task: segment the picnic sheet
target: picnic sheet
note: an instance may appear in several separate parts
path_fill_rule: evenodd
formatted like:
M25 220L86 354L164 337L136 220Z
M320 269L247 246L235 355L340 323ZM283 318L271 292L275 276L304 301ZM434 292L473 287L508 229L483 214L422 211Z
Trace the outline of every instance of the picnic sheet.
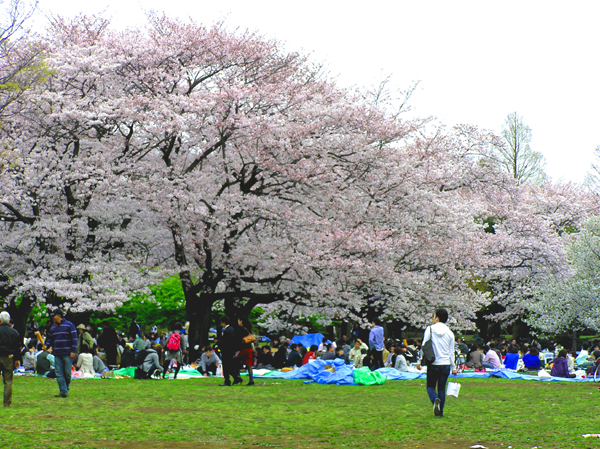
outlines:
M345 385L376 385L384 383L384 381L426 379L426 372L400 372L393 368L382 368L372 372L366 367L355 370L351 365L346 365L343 359L337 359L326 361L318 360L288 372L261 370L254 370L254 379L299 379L309 383ZM491 378L518 379L534 381L589 382L593 381L592 377L570 379L566 378L552 377L540 379L536 374L521 373L510 370L504 369L500 370L489 370L485 372L464 372L450 377L451 379L464 378ZM187 366L179 371L177 379L204 378L197 370ZM134 377L135 367L114 370L114 375L120 377ZM15 371L15 375L35 375L30 371L26 373L22 367ZM168 377L173 379L174 375L170 373Z
M322 384L353 385L359 385L354 375L357 372L369 368L362 368L355 371L351 365L345 365L343 359L336 359L332 361L326 361L318 360L314 362L303 366L296 370L287 372L273 371L263 374L255 374L254 378L289 379L308 379L306 383L310 383L314 382ZM486 372L474 372L460 373L455 376L451 375L450 378L488 378L492 377L510 379L518 379L540 381L587 382L594 380L591 378L576 378L570 379L564 378L552 377L545 379L539 379L537 375L533 374L528 374L507 370L490 370ZM375 371L380 374L388 380L405 380L426 379L426 372L401 372L393 368L381 368ZM336 369L335 374L325 370L327 365L331 365Z

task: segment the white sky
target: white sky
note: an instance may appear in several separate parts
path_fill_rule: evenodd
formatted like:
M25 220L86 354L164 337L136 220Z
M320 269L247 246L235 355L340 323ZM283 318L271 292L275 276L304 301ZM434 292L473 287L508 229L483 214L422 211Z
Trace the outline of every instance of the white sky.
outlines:
M529 0L465 1L389 0L368 2L326 0L314 1L234 0L212 1L196 0L95 0L87 2L68 0L39 0L42 12L71 16L79 12L92 13L105 12L118 28L145 23L145 10L153 10L207 24L223 18L229 28L249 29L284 42L288 50L311 53L316 61L324 62L330 73L338 78L341 85L373 86L390 74L394 85L403 90L416 80L421 82L410 102L414 113L421 116L434 116L444 124L468 123L499 133L507 113L517 111L532 129L532 149L543 152L547 161L547 173L553 178L581 182L589 168L594 148L600 144L600 61L598 50L600 31L600 0L584 0L569 2Z

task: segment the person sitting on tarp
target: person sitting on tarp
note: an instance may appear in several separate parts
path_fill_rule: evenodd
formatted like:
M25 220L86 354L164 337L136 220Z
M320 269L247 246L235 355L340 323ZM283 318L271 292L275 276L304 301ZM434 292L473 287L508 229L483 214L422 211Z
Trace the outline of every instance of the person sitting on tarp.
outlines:
M303 359L302 365L306 365L306 364L310 363L311 360L316 360L317 358L317 353L318 349L317 345L311 345L310 349L305 355Z
M138 333L135 337L135 340L134 340L132 345L134 350L137 352L141 350L146 349L146 342L142 337L142 335Z
M594 350L596 351L592 352L591 358L592 362L591 366L587 367L586 374L591 375L595 372L597 366L600 365L600 350Z
M206 346L204 351L201 357L201 363L198 367L198 371L206 378L210 372L213 376L217 376L217 370L221 364L221 360L219 358L214 352L211 346Z
M333 344L331 344L327 346L327 351L322 355L321 359L325 361L329 360L333 360L337 358Z
M90 352L93 356L92 363L94 371L97 374L101 374L105 371L107 370L105 363L102 360L98 355L97 351L93 347Z
M54 369L54 357L51 353L53 348L46 348L40 343L37 348L43 351L39 353L36 358L36 371L38 376L43 376L47 375L50 371Z
M482 369L482 364L483 354L481 345L472 345L470 353L468 354L467 361L465 365L467 368Z
M36 342L33 340L27 344L27 350L23 352L22 358L23 362L23 366L26 371L35 371Z
M409 347L402 344L401 343L401 348L403 348L403 355L406 360L407 364L413 363L417 363L418 361L416 350L413 349Z
M462 354L466 356L468 354L469 350L469 349L464 340L464 338L460 337L456 339L456 348L458 348L459 352Z
M538 347L532 346L526 354L524 354L522 359L524 364L524 368L529 371L538 371L541 366L541 361L539 356L539 352Z
M497 354L492 347L486 345L484 348L485 355L481 363L482 366L487 369L501 369L501 362Z
M273 370L273 356L270 350L270 346L265 345L258 351L257 358L257 369L264 369Z
M135 351L132 350L129 345L125 345L123 351L121 355L121 359L120 368L124 368L134 366Z
M290 367L298 367L302 366L302 358L299 352L298 353L298 348L297 344L293 343L291 346L291 352L288 357L287 360L287 366Z
M286 366L287 358L287 348L285 343L281 343L277 350L273 356L273 367L276 369L281 369L285 367Z
M519 352L517 348L511 345L508 345L507 352L505 356L504 363L506 369L516 370L520 356L519 357Z
M385 348L383 360L384 360L384 367L394 367L394 365L396 358L396 345L392 342L387 342ZM386 350L387 352L386 354L385 352Z
M361 367L362 365L362 357L361 357L363 354L362 350L364 349L366 355L366 350L368 350L368 346L359 339L357 339L353 347L350 352L349 358L355 367L356 365L356 359L359 358L361 359Z
M324 337L318 347L318 352L321 353L326 351L328 343L326 342L328 341L326 337Z
M87 375L94 376L95 373L93 367L93 357L90 352L90 348L84 345L81 349L81 353L79 355L75 364L76 369L80 371L82 375Z
M562 349L559 353L557 358L555 360L551 372L551 376L556 377L570 378L574 378L577 376L573 373L570 373L569 371L567 359L567 349Z
M350 363L350 352L352 348L351 347L349 344L346 343L342 345L337 345L339 351L340 347L343 351L343 357L346 365Z
M373 371L379 368L378 363L378 361L376 361L376 356L375 349L370 349L367 353L366 357L363 360L363 367L367 367L372 371Z
M144 357L142 363L138 365L135 371L135 379L148 379L154 374L162 373L165 369L160 365L157 351L151 348L149 349L140 351L135 355L143 355Z
M356 356L354 360L353 365L355 369L358 369L363 367L363 363L367 356L368 350L364 348L360 349L361 353L357 356Z
M399 345L395 349L395 355L396 355L394 367L397 370L401 372L405 372L409 371L407 361L405 357L406 349L405 347Z

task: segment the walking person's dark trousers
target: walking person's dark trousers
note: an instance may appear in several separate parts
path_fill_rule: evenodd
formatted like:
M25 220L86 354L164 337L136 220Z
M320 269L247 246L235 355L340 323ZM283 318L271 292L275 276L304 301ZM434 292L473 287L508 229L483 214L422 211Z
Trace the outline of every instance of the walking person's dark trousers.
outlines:
M373 350L373 354L374 364L372 370L374 370L385 367L384 366L383 357L383 350L379 351L375 349Z
M450 365L429 365L427 368L427 392L432 403L438 398L440 399L440 407L441 411L440 416L443 416L443 413L446 395L446 384L451 371L450 369ZM436 386L437 388L437 394L436 391Z
M8 356L0 357L0 370L2 373L4 388L4 400L3 402L5 407L11 406L12 400L12 387L14 364L14 358L9 358Z
M223 370L224 382L226 385L230 385L230 376L237 382L242 382L239 373L238 364L233 356L227 356L223 355L222 362L223 366Z

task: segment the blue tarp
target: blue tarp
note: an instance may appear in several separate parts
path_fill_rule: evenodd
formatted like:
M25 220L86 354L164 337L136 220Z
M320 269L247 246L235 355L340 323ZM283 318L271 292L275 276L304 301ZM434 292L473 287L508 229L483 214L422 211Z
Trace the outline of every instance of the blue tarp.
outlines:
M316 382L322 384L351 385L356 385L353 380L353 367L350 365L345 365L343 359L337 359L326 361L318 360L303 366L296 370L287 372L273 371L263 375L254 375L255 378L288 379L309 379L304 383L309 383ZM496 370L496 371L461 373L455 376L450 376L451 379L470 378L487 378L494 377L498 378L532 380L539 381L538 375L530 375L507 370ZM426 379L426 373L422 373L400 372L393 368L382 368L377 370L389 380L405 380ZM592 378L576 379L578 378L571 379L555 377L540 380L547 381L585 382L593 381ZM335 373L331 373L323 368L327 365L331 365L336 369Z
M291 340L292 343L298 344L302 344L305 348L309 349L312 344L318 346L321 344L324 337L321 333L313 333L315 334L298 335L294 336Z

